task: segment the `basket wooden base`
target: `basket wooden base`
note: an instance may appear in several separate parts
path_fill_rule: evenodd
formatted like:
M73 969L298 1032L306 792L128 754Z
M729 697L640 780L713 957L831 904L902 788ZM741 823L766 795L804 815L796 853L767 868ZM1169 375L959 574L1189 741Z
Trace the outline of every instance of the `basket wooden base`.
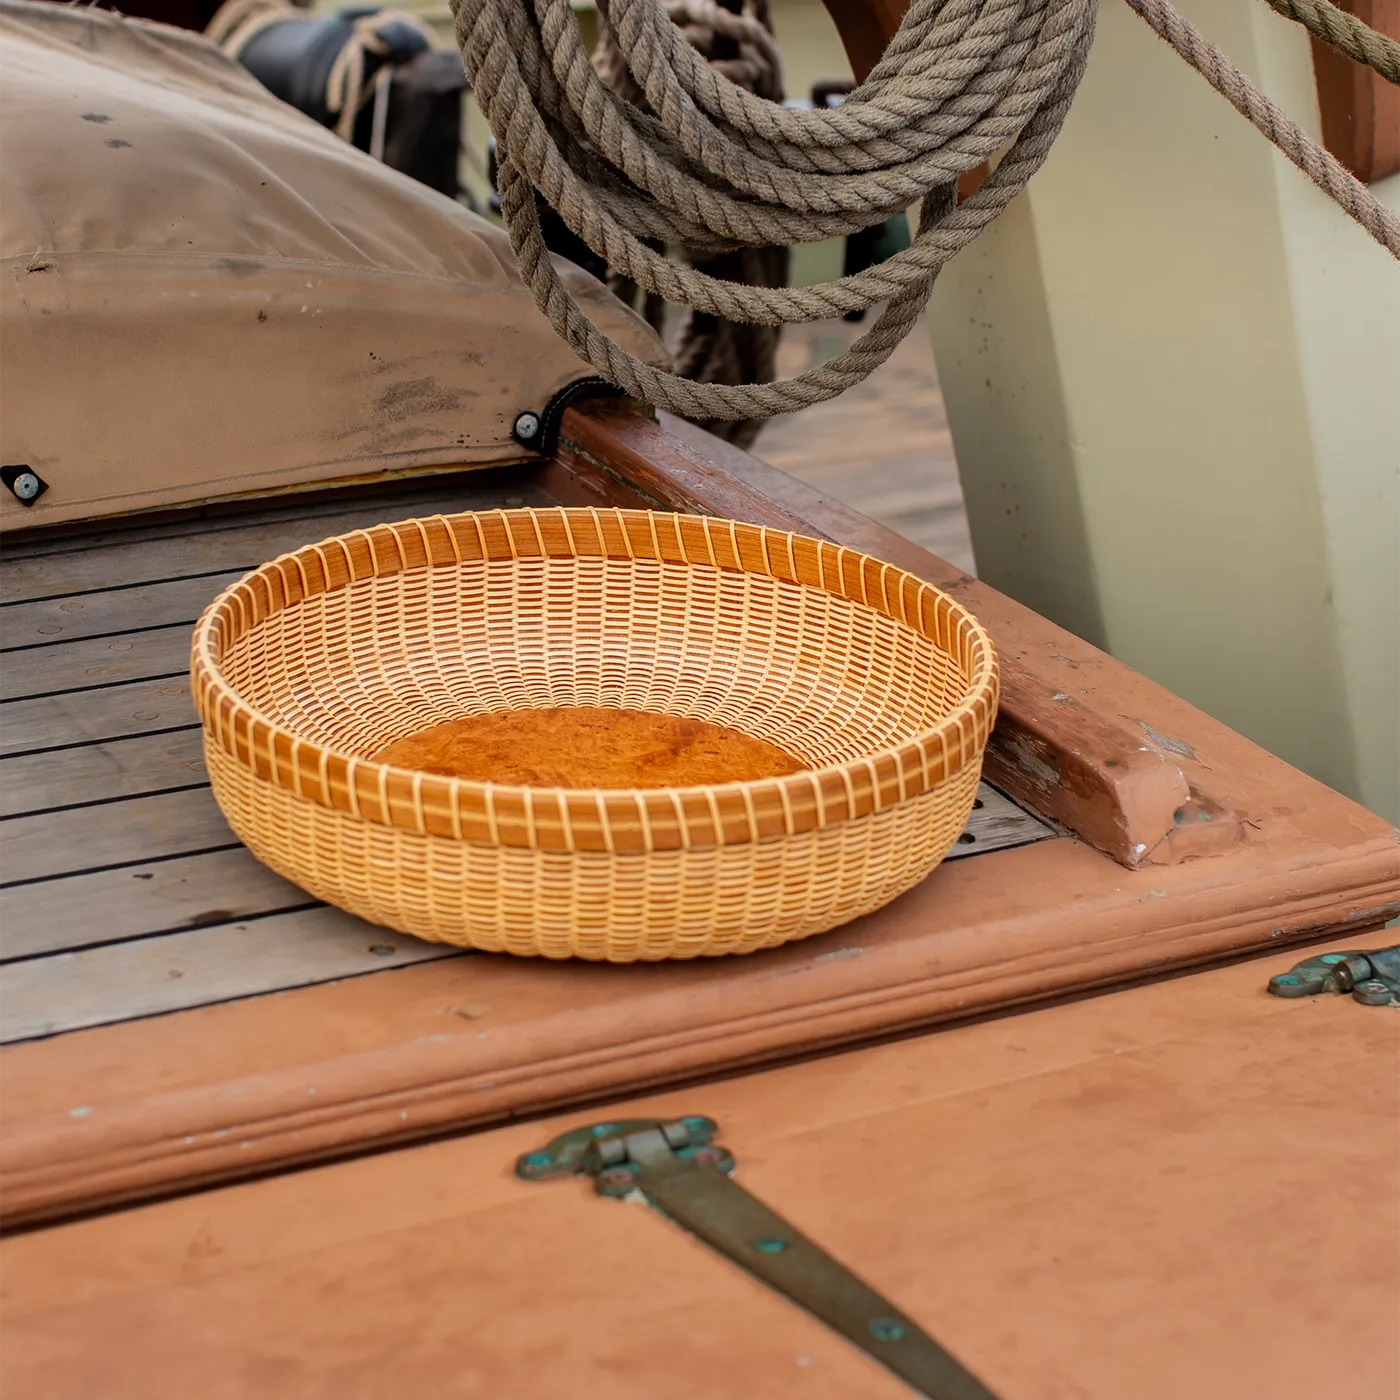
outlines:
M545 788L624 790L700 786L756 781L802 771L805 765L774 745L729 727L689 717L617 708L565 706L495 711L451 720L396 740L373 757L378 762L464 780Z

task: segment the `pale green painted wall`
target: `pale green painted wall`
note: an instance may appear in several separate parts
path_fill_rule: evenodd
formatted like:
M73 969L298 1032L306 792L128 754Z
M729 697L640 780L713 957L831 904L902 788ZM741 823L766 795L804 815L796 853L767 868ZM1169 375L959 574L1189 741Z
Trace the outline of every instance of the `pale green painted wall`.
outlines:
M1308 772L1400 821L1400 267L1313 188L1122 5L1104 6L1090 67L1062 138L1028 193L940 279L932 310L935 345L982 576L1100 645ZM1181 0L1181 8L1308 129L1318 128L1307 36L1253 0ZM1377 188L1394 205L1400 180Z

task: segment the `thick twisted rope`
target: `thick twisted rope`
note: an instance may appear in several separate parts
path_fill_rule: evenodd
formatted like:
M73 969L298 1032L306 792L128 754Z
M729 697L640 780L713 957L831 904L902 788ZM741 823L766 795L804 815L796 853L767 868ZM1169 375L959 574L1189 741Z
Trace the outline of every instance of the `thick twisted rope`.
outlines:
M1302 129L1254 86L1251 81L1165 0L1125 0L1159 36L1169 44L1318 187L1396 258L1400 259L1400 220L1334 157L1305 134Z
M1400 42L1381 33L1355 16L1324 0L1267 0L1268 4L1278 13L1303 25L1312 35L1355 61L1371 68L1390 83L1400 85Z
M1083 70L1093 30L1096 0L915 0L879 66L839 108L828 113L787 109L746 92L713 69L685 40L657 0L604 0L600 7L648 112L611 93L589 63L567 0L456 0L457 32L479 101L496 137L502 208L524 276L549 320L579 354L627 392L689 418L764 418L834 397L882 363L919 319L939 269L1002 211L1048 154ZM700 384L643 365L598 332L565 291L544 248L532 186L612 268L650 292L728 320L773 324L820 319L885 303L878 321L847 353L793 380L772 384ZM720 251L818 240L856 231L923 200L912 248L856 276L801 289L739 286L667 260L649 242ZM950 194L958 176L1001 153L1000 164L975 195L956 209Z
M770 0L749 0L741 11L728 10L712 0L661 0L666 13L691 45L703 54L713 68L736 85L774 101L781 90L782 61L773 35ZM600 26L599 41L590 61L607 86L630 102L637 103L643 98L605 21ZM716 41L728 41L734 51L731 57L715 57Z
M642 107L612 91L591 65L568 0L453 0L458 40L481 107L496 137L502 210L523 275L554 329L599 373L634 396L692 419L761 419L835 397L879 366L920 318L939 270L1003 211L1047 157L1083 72L1093 34L1097 0L914 0L879 64L838 109L819 112L788 109L747 92L708 65L673 24L660 0L598 0ZM844 354L789 381L740 385L702 384L646 366L598 331L564 287L545 248L534 191L618 274L656 296L726 320L774 325L885 307L871 329ZM1376 240L1400 258L1400 221L1164 0L1127 0L1141 17ZM840 237L900 213L921 200L919 228L909 248L854 276L799 289L738 285L666 259L665 244L719 252ZM955 202L956 179L988 161L993 173L966 202Z
M743 0L738 10L724 8L713 0L662 0L667 14L689 44L717 71L741 88L774 102L783 98L781 58L772 31L771 7L767 0ZM768 383L776 379L781 326L738 322L690 310L673 337L674 371L688 382L725 384ZM711 277L738 284L780 287L787 285L790 251L782 245L763 248L740 248L715 254L692 248L671 251ZM602 24L590 62L605 84L629 102L645 106L645 96L636 84L606 22ZM739 447L751 447L766 419L698 419L690 420ZM643 298L643 312L659 333L664 329L664 301L651 292ZM639 288L628 279L610 271L607 285L629 305L635 304Z

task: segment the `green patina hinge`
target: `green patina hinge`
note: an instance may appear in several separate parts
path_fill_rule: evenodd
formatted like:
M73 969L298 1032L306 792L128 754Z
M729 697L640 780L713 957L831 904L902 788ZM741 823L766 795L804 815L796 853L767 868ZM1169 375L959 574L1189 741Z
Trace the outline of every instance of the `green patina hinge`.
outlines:
M517 1176L533 1181L586 1175L592 1177L598 1194L622 1199L635 1192L668 1218L827 1324L930 1400L997 1400L992 1392L910 1319L730 1178L735 1159L714 1141L718 1126L709 1118L690 1116L670 1121L650 1119L600 1123L570 1131L517 1160Z
M1400 944L1385 949L1332 952L1308 958L1298 963L1290 971L1271 977L1267 990L1276 997L1297 998L1325 993L1342 994L1349 992L1356 1001L1369 1006L1400 1006Z

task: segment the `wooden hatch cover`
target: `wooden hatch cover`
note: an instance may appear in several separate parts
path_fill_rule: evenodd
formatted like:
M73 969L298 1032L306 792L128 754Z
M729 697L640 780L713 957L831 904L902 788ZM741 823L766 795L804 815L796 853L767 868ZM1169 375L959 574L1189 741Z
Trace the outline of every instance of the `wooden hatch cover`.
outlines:
M737 1076L21 1234L0 1243L3 1296L0 1387L55 1400L196 1392L212 1400L421 1395L572 1397L596 1393L622 1400L729 1400L738 1396L897 1400L912 1391L833 1331L646 1208L603 1198L584 1180L522 1181L512 1164L559 1133L588 1123L709 1114L738 1163L735 1179L866 1280L1006 1400L1241 1400L1373 1400L1392 1393L1397 1357L1390 1317L1400 1280L1400 1015L1335 996L1285 1002L1264 993L1267 978L1293 960L1279 949L1259 959L744 1076Z
M1259 750L1152 683L905 540L702 432L667 418L656 424L622 403L568 409L557 451L501 475L445 476L216 508L13 541L0 568L4 604L3 869L0 909L6 1047L0 1054L0 1162L5 1222L15 1224L438 1133L583 1099L716 1072L1257 949L1378 927L1400 907L1400 853L1386 824ZM888 560L954 593L991 629L1002 661L1003 708L987 759L983 804L954 858L917 890L874 916L823 938L738 963L624 968L535 965L464 955L388 934L321 906L259 866L234 841L208 794L185 679L188 628L223 583L279 551L343 529L416 513L523 502L657 507L717 514L830 539ZM898 0L830 5L860 73L903 11Z
M5 1221L13 1224L397 1142L656 1083L685 1079L1257 949L1379 927L1400 908L1400 852L1387 824L1263 752L1127 668L856 513L697 430L600 402L570 410L556 456L527 468L265 504L252 514L208 513L14 542L0 567L4 599L4 886L0 893L4 1025L13 1040L0 1054L0 1157ZM524 501L657 506L715 513L833 539L891 561L954 592L994 633L1005 677L1001 718L988 755L983 806L952 859L915 891L870 918L817 939L744 960L624 968L533 963L470 955L386 933L321 906L257 865L233 839L208 794L183 671L190 624L222 583L283 548L357 524L447 508Z

